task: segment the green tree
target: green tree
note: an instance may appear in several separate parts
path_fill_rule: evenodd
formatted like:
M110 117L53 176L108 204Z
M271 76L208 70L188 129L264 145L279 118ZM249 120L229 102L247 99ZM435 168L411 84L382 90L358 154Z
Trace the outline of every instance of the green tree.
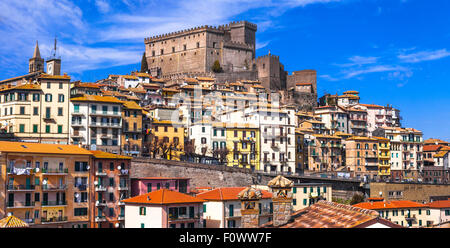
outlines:
M360 194L354 194L350 202L350 205L352 205L362 202L364 202L364 195Z
M218 60L216 60L213 65L212 67L212 71L216 73L218 73L222 72L222 69Z
M141 68L140 72L142 73L146 73L148 70L148 66L145 54L145 52L144 52L142 57L141 64Z

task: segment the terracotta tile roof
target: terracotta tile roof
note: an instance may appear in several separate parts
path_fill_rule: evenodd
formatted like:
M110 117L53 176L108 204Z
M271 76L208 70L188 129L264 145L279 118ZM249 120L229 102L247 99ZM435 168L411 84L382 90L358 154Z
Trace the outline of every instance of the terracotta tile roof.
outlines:
M23 84L18 86L7 88L9 87L6 87L0 88L0 91L17 90L41 90L41 88L39 84L32 84L26 83L28 84Z
M25 222L18 218L13 215L9 216L8 216L0 220L0 228L22 228L29 227L29 225Z
M351 90L343 92L345 94L359 94L359 92L358 91Z
M121 201L126 203L149 204L153 204L162 205L169 204L192 203L200 203L205 202L205 200L185 194L167 189L161 189L156 191L141 195L127 199Z
M444 145L424 145L423 147L423 151L426 152L430 152L434 151L436 152L440 150L443 146Z
M296 86L312 86L312 83L296 83Z
M439 151L437 154L433 155L433 158L441 158L445 156L449 151Z
M435 143L442 144L448 144L448 142L442 141L444 140L430 138L430 139L425 140L424 143L425 144L437 144Z
M43 73L44 74L42 74L37 78L50 79L56 79L69 80L71 79L70 76L66 75L67 74L61 75L51 75Z
M215 79L214 78L206 77L197 77L196 79L200 81L214 81Z
M133 74L136 75L134 76L140 77L153 78L147 73L143 73L137 72Z
M103 85L96 83L89 83L75 82L74 87L87 88L99 88Z
M245 189L247 187L224 187L222 188L218 188L205 192L198 194L197 197L198 197L205 200L212 201L218 201L235 200L239 200L238 195L241 191ZM268 199L272 198L272 193L269 192L264 190L261 190L262 194L262 199Z
M100 159L132 159L132 157L124 156L116 154L101 151L95 150L97 151L90 151L93 155L95 158Z
M146 92L147 91L143 88L128 88L128 90L132 92L145 94Z
M361 225L378 218L379 214L378 212L348 205L324 201L323 200L296 212L291 215L291 221L283 225L279 228L356 228ZM273 227L271 221L261 227Z
M71 98L70 101L74 101L91 102L99 102L116 103L123 103L123 102L114 97L108 96L89 95L85 95L81 97Z
M137 177L139 178L134 178L132 179L145 180L170 180L185 179L189 179L191 178L181 177Z
M409 208L422 208L426 207L426 205L412 201L406 200L400 200L398 201L389 201L369 202L364 202L353 205L355 207L374 210L384 209L388 209Z
M135 76L131 75L121 75L122 78L135 80L139 79Z
M129 109L142 110L143 108L139 106L136 102L132 101L125 101L123 102L124 108Z
M360 104L358 105L364 106L368 108L383 109L384 107L379 105L371 104Z
M427 206L431 208L450 208L450 199L446 200L444 200L434 201L427 204L424 204Z
M0 152L5 153L3 152L26 153L36 153L59 154L63 154L84 155L93 155L89 151L79 147L75 145L66 145L54 144L34 143L18 142L0 141Z

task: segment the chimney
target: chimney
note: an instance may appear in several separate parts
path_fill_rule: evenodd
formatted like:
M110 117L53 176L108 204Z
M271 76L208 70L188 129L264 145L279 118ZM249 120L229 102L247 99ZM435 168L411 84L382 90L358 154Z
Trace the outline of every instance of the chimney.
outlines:
M241 228L259 228L259 200L261 199L262 195L261 191L255 188L247 187L238 194L238 197L241 201Z
M290 220L292 212L292 194L291 190L294 185L293 182L280 175L269 181L268 186L272 189L273 215L273 226L276 227L286 224Z

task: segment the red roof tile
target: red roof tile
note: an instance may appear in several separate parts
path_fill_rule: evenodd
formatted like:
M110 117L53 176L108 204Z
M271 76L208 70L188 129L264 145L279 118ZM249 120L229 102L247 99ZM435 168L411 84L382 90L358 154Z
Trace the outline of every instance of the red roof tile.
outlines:
M200 203L205 202L205 200L185 194L167 189L161 189L156 191L141 195L127 199L121 201L127 203L149 204L153 204L162 205L169 204L192 203Z
M197 197L198 197L205 200L216 201L235 200L239 200L238 195L241 191L245 189L247 187L226 187L222 188L218 188L202 193L198 194ZM269 192L264 190L261 190L262 194L262 199L267 199L272 198L272 193Z
M431 208L450 208L450 199L446 200L442 200L431 202L427 204L424 204L427 206Z
M376 220L375 222L380 222L379 213L375 211L333 202L319 201L319 202L296 212L291 215L291 220L287 223L279 227L282 228L356 228L369 222ZM264 227L273 227L272 221L261 226Z
M444 146L442 145L424 145L423 147L423 151L425 152L438 151Z

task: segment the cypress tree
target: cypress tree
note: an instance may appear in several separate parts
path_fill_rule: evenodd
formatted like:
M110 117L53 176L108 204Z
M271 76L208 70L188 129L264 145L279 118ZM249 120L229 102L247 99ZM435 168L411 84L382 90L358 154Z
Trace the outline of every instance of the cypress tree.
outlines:
M146 73L148 70L148 66L145 54L145 52L144 52L142 57L141 64L141 68L140 72L142 73Z

